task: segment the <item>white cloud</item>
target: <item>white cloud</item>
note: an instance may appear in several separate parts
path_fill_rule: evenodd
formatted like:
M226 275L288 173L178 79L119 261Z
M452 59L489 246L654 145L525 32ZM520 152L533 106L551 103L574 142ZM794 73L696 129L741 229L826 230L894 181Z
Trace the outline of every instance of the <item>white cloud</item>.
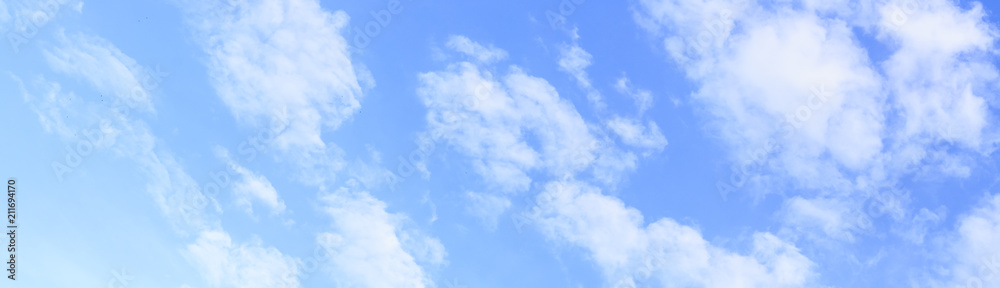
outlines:
M39 79L36 84L45 90L43 99L33 96L22 86L26 98L36 110L47 129L54 131L66 140L90 143L96 149L111 148L120 155L135 161L149 180L147 190L176 229L184 233L202 230L218 225L206 209L215 199L205 196L194 181L165 149L157 147L156 139L144 121L134 119L134 109L152 110L149 91L159 85L161 75L153 74L105 40L98 37L83 34L67 37L60 32L58 46L46 48L44 53L52 69L85 80L98 90L108 94L107 100L87 102L71 93L63 93L59 84ZM127 92L141 91L133 94Z
M606 127L619 136L625 144L643 150L643 155L647 156L661 151L667 145L667 141L660 131L658 125L650 120L646 125L640 124L638 119L626 118L616 115L605 123ZM585 70L591 64L592 56L575 43L571 46L564 46L560 48L560 54L559 65L561 70L572 75L577 81L578 85L588 93L588 98L594 106L601 110L605 106L599 92L592 85L588 75ZM628 78L622 77L614 84L617 91L633 98L636 104L639 118L652 106L651 91L633 88ZM612 167L619 166L623 168L628 166L613 164L605 167ZM624 155L623 159L630 159L629 155ZM578 40L578 35L573 38ZM615 180L609 180L611 184Z
M572 75L582 87L588 88L592 87L588 76L585 69L591 65L593 57L578 45L574 44L575 45L560 47L560 58L558 62L559 66L563 71Z
M421 84L416 92L428 109L428 135L434 139L443 139L459 152L472 158L473 169L495 189L510 193L526 191L531 183L530 172L542 172L548 176L561 177L588 171L595 179L609 185L616 184L625 172L635 168L637 158L633 153L614 147L612 140L596 136L603 135L602 127L587 123L569 100L561 98L556 90L546 80L528 75L516 66L508 66L506 74L498 75L493 66L475 64L468 62L459 62L448 65L445 70L419 74Z
M174 159L170 153L156 146L156 140L145 123L122 116L106 109L97 109L107 115L99 120L99 114L77 114L72 111L93 110L97 104L85 103L71 98L72 94L60 93L58 84L43 81L43 87L55 88L49 91L45 99L37 99L33 96L26 96L32 104L43 118L54 116L61 119L68 115L75 115L72 119L57 124L56 131L76 131L77 135L61 133L65 141L91 141L78 133L94 132L94 139L99 139L94 149L111 148L120 155L133 160L147 180L146 191L154 200L162 214L181 235L197 234L209 238L193 245L207 247L205 240L215 244L223 235L226 248L231 244L229 238L221 228L221 224L210 205L216 200L199 189L197 184ZM243 250L233 250L239 258L219 262L211 262L214 256L199 254L203 249L193 252L192 264L201 265L207 263L213 265L210 270L202 270L202 276L211 281L221 281L227 287L253 287L240 284L241 279L277 279L288 269L273 269L262 266L279 264L272 259L248 257ZM87 123L102 123L99 132L93 127L88 127ZM281 253L271 248L267 248L267 255L274 256ZM297 284L288 286L267 285L258 287L298 287ZM260 242L242 248L253 247L260 249ZM245 276L247 268L254 273ZM69 105L54 105L63 101ZM232 271L243 271L232 275ZM197 257L208 257L208 260Z
M451 36L446 44L447 47L455 51L460 52L483 64L491 64L503 60L507 58L507 52L501 49L496 48L491 45L487 47L472 41L466 37L453 35Z
M579 86L587 95L588 100L594 105L600 109L605 105L599 92L593 86L585 69L592 64L593 57L576 43L572 45L566 45L559 48L560 56L558 63L560 70L573 76Z
M639 117L641 116L648 110L653 107L653 99L652 94L650 91L633 87L628 77L620 77L615 83L615 89L620 93L628 96L632 98L638 110Z
M662 46L698 87L691 97L706 110L712 131L732 148L732 157L738 167L750 162L762 167L751 183L768 187L746 186L760 194L791 189L784 194L803 197L789 200L787 217L808 216L787 222L794 227L811 226L847 242L854 239L842 223L864 198L865 191L885 187L927 165L940 165L939 170L958 177L969 175L949 149L957 148L984 155L995 148L997 131L985 97L997 83L997 71L988 56L998 35L978 3L964 9L946 0L908 1L837 1L796 3L781 1L763 7L752 1L707 0L703 1L643 0L636 12L637 22L663 41ZM854 31L874 31L879 41L889 47L889 59L881 63L871 63L868 50L858 42ZM910 221L905 216L893 221Z
M988 195L968 213L959 218L956 231L948 240L947 245L939 256L943 259L947 269L939 279L945 279L941 281L935 281L936 287L1000 287L1000 246L996 245L1000 242L1000 195Z
M482 221L487 230L494 231L497 227L498 218L510 207L511 203L509 199L490 194L467 191L465 197L469 203L466 207L468 212Z
M420 74L421 85L417 92L428 109L427 120L431 137L445 140L460 152L473 158L474 169L488 182L498 186L501 190L514 192L527 190L531 181L527 174L532 170L542 168L554 175L561 175L582 170L595 159L598 139L590 133L590 128L569 102L560 98L555 90L544 80L527 75L516 67L510 67L511 72L502 77L496 77L489 71L467 62L460 62L449 66L445 71L432 72ZM523 139L529 135L539 141L534 146Z
M239 122L262 129L275 119L288 124L274 140L281 159L298 166L296 172L304 183L321 188L337 186L336 176L347 166L343 152L336 144L322 141L323 129L336 129L358 112L364 89L374 85L369 73L351 60L347 42L341 34L349 19L345 12L326 12L316 0L254 0L236 2L231 6L224 1L210 2L187 1L184 6L198 35L198 41L209 55L208 66L213 86ZM415 287L434 286L420 264L439 265L446 255L438 240L399 227L402 216L386 212L385 204L366 193L350 193L341 189L321 197L325 212L331 216L333 231L321 233L317 239L319 245L336 252L331 261L331 279L350 287ZM362 165L366 169L353 174L358 179L345 181L353 187L362 184L376 188L385 170ZM269 193L264 195L268 203L277 203Z
M853 243L856 239L855 233L859 231L870 231L872 219L859 210L853 203L844 203L848 200L833 198L821 198L807 199L800 197L794 197L785 201L780 217L786 226L821 242L825 237Z
M297 172L304 183L324 189L337 184L335 176L345 167L344 152L336 144L322 141L323 128L335 129L352 118L359 109L364 88L374 85L366 71L352 62L347 43L341 33L349 18L343 11L330 13L324 10L316 0L257 0L237 2L233 7L221 2L197 3L192 1L189 16L203 48L209 55L208 68L217 92L239 121L262 129L275 118L288 125L277 137L275 143L282 158L298 166ZM339 284L351 287L415 287L434 286L420 264L437 265L444 261L444 249L436 239L400 228L402 216L388 213L385 204L364 192L348 192L343 188L321 197L325 211L331 218L333 231L320 233L316 243L335 253L331 260L331 278ZM384 169L372 168L354 174L359 179L346 181L353 187L362 184L374 187L379 180L368 177L383 174ZM268 203L277 204L269 192L265 195Z
M578 246L584 249L614 287L801 287L813 285L814 265L793 246L768 233L754 233L752 241L752 253L744 255L729 252L706 241L697 230L665 218L646 225L640 212L627 206L619 199L601 194L599 190L579 182L567 181L548 183L537 199L537 205L530 214L534 224L549 238L560 242Z
M883 65L890 87L903 116L899 137L917 145L940 140L952 142L977 150L992 150L996 135L982 135L986 132L995 133L995 128L988 125L991 116L983 96L993 94L985 86L995 84L998 78L997 71L990 58L999 33L986 19L986 13L978 3L974 3L970 9L964 10L947 1L937 1L927 0L924 5L915 5L917 9L903 11L902 17L893 7L901 7L904 3L897 0L881 8L883 25L880 31L882 40L899 47Z
M286 207L275 189L267 178L242 166L230 157L228 150L220 147L216 147L215 152L217 157L224 161L229 169L239 177L232 180L232 190L235 200L239 206L244 208L248 214L253 214L252 201L261 203L268 207L273 215L281 214L285 211Z
M316 243L333 254L330 265L332 279L343 287L432 287L432 283L418 262L422 262L434 266L442 264L446 253L443 247L436 239L403 230L399 227L405 218L399 215L387 213L384 203L363 192L350 192L348 188L341 188L322 197L325 213L331 218L333 231L319 234Z
M643 1L644 14L639 18L660 24L659 28L678 33L664 42L674 59L700 87L693 95L714 118L712 127L734 148L734 156L748 155L775 139L782 142L784 149L775 157L786 174L808 186L837 186L839 172L819 178L817 170L827 171L840 164L856 170L870 167L882 148L883 110L884 95L880 95L880 85L864 51L854 43L851 30L841 21L823 19L811 14L797 11L763 12L744 17L740 6L722 1L710 1L680 4L673 1ZM708 40L696 38L704 28L703 22L715 24ZM729 35L734 23L741 25L741 35Z
M65 74L85 76L84 78L100 92L107 104L118 101L126 104L130 107L144 111L153 111L151 90L155 89L165 75L139 65L135 60L124 54L116 47L107 41L98 37L82 34L66 35L61 29L56 38L60 45L45 49L44 54L47 61L52 69Z
M550 240L585 249L611 285L635 286L650 282L669 287L705 286L710 287L798 287L811 283L813 264L798 252L797 248L767 233L754 234L752 257L738 255L708 244L694 228L680 225L669 219L663 219L644 227L640 212L582 182L574 182L577 175L592 171L594 181L612 184L626 171L634 169L637 161L634 154L610 145L611 141L594 136L590 131L600 129L587 124L572 105L563 100L545 80L529 76L514 66L506 76L495 77L491 69L464 62L449 65L445 71L422 73L418 94L428 108L429 135L445 140L459 152L473 158L473 164L484 179L512 190L528 190L532 181L529 171L537 179L562 179L545 185L536 205L527 216ZM666 142L654 124L644 127L635 120L620 119L611 123L626 142L646 148L662 149ZM483 209L498 213L510 202L491 198L494 194L469 195L492 205L474 205L471 210L488 206L497 209Z
M222 231L210 231L202 231L196 241L186 247L185 252L190 261L194 262L199 270L213 287L238 287L242 288L265 287L300 287L297 276L300 264L298 260L284 255L276 249L262 247L259 240L240 245L234 244L228 234Z
M650 121L645 125L633 119L628 119L616 116L607 122L608 128L620 137L625 144L645 150L647 155L653 152L658 152L663 150L667 145L667 141L654 121Z
M349 119L360 109L362 86L355 67L350 58L348 45L341 33L349 18L341 11L331 13L323 10L316 0L299 0L287 1L262 0L237 2L233 7L225 1L202 3L186 3L190 20L196 31L197 40L208 55L207 64L212 81L217 93L240 122L259 128L265 127L275 119L289 123L274 143L297 164L325 167L322 163L328 155L327 145L321 138L323 127L336 128Z

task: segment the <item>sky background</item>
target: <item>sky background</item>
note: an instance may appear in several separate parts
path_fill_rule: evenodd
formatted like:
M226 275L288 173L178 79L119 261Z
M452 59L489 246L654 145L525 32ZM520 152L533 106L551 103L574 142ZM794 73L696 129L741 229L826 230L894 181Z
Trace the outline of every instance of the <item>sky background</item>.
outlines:
M1000 163L995 152L1000 142L997 2L934 0L791 0L479 1L396 0L370 1L264 0L22 1L0 0L0 104L4 141L0 142L0 174L19 179L19 280L1 282L6 287L1000 287Z

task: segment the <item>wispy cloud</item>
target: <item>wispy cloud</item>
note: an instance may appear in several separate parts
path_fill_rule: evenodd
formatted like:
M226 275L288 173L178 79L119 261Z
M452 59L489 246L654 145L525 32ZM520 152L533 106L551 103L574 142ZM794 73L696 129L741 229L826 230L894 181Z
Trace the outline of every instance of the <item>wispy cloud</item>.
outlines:
M571 45L564 45L559 47L559 54L558 65L560 70L572 76L579 86L586 94L587 98L593 106L599 109L603 109L607 106L603 101L602 96L593 85L586 70L592 63L593 59L592 55L583 49L576 43L574 38L574 43Z
M434 285L422 267L418 263L434 266L443 264L446 253L443 246L436 239L399 228L407 219L403 216L386 212L386 204L361 191L357 191L358 187L342 187L336 190L326 193L320 198L324 205L324 212L330 217L333 231L321 233L317 238L317 244L332 252L331 267L331 276L338 285L349 287L426 287Z
M266 177L260 174L254 172L236 162L225 148L216 147L215 152L218 157L231 169L238 178L232 179L232 189L237 205L244 208L248 214L253 214L252 202L258 202L264 205L270 210L272 215L282 214L286 208L277 191Z
M507 58L507 52L491 45L485 46L472 41L465 36L451 35L446 45L447 47L453 50L461 53L480 63L487 64L491 64Z

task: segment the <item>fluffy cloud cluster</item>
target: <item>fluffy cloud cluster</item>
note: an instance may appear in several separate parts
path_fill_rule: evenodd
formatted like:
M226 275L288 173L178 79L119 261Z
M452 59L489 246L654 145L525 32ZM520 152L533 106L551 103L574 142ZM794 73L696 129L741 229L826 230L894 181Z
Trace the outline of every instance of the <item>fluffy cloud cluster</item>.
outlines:
M298 274L299 264L297 259L284 255L275 248L265 248L257 241L239 245L234 244L227 233L218 231L206 231L201 233L197 240L186 247L186 252L213 287L299 287L298 278L293 276Z
M978 4L964 10L948 0L806 2L799 6L781 1L764 6L754 1L705 0L701 1L642 0L636 16L638 23L663 40L663 49L686 71L688 78L699 86L691 96L709 112L713 130L732 148L736 172L749 180L723 184L740 187L746 182L764 185L755 187L789 187L807 194L788 207L803 207L804 201L833 201L856 206L874 191L883 189L919 167L957 176L967 175L959 156L941 152L953 147L969 149L969 153L988 153L995 148L997 129L987 124L994 116L989 112L990 88L997 84L997 71L988 59L997 34ZM874 62L855 31L866 31L892 51L885 61ZM825 227L838 227L844 223L829 223ZM844 216L825 217L835 222ZM835 210L848 211L845 207L830 207ZM822 203L809 204L818 208Z
M947 268L931 279L945 279L930 281L938 287L1000 287L1000 248L996 244L1000 239L1000 195L992 195L985 198L968 213L959 218L956 230L940 253L942 258L946 259L944 267Z
M992 154L998 142L995 109L998 72L993 62L998 32L979 3L960 4L949 0L777 1L705 0L694 1L642 0L636 10L636 21L659 40L674 64L680 66L697 87L690 97L707 112L711 130L731 148L734 178L721 180L720 187L750 192L753 198L777 190L788 197L779 215L787 230L814 240L852 242L877 226L869 207L887 213L892 232L902 240L922 244L929 228L944 220L945 208L912 207L908 192L885 198L881 195L896 190L902 180L912 176L941 175L948 177L968 177L972 168L968 156ZM996 227L975 224L993 216L981 208L957 227L967 239L998 232ZM995 250L965 242L961 255L983 255ZM972 268L956 267L953 276L970 278ZM884 47L889 54L882 60L871 47ZM972 225L983 230L972 233Z
M323 128L335 128L352 117L360 108L362 86L369 77L360 75L351 60L348 45L341 33L348 20L347 14L340 11L331 13L324 10L316 0L278 1L251 0L239 1L190 2L185 4L198 41L208 55L207 64L213 85L220 97L239 121L251 127L263 129L276 119L287 124L274 141L275 145L296 163L311 168L302 170L331 172L325 162L337 162L336 156L329 156L327 144L321 138Z
M419 263L435 267L443 264L446 253L443 247L437 239L401 229L407 217L386 212L386 204L365 193L360 193L348 187L343 187L335 191L325 194L321 199L325 206L324 210L332 221L332 231L319 234L317 238L318 245L332 252L330 272L335 282L344 287L432 287L433 283Z
M417 93L430 111L426 117L429 124L429 134L437 139L443 139L457 150L473 158L473 166L477 173L503 191L516 192L527 190L532 181L528 174L540 168L554 176L570 175L582 171L601 157L599 151L602 141L591 133L591 128L583 119L570 102L559 97L555 89L545 80L527 75L517 67L511 67L509 73L498 77L489 69L470 62L458 62L450 65L446 70L420 74L421 85ZM625 158L627 162L615 165L619 167L631 167L635 164ZM503 54L507 52L482 51L490 55ZM528 143L527 137L537 138L537 144ZM470 55L471 59L480 59L486 56Z
M602 194L599 190L581 182L550 182L538 197L537 204L531 215L543 233L552 239L578 246L586 250L590 259L597 263L614 287L800 287L808 285L813 275L813 263L799 252L797 248L769 233L754 233L749 255L741 255L712 245L694 228L682 225L670 219L661 219L646 225L640 212L625 205L621 200Z
M616 146L613 140L599 135L616 134L626 147L634 147L647 154L664 149L667 141L654 122L643 123L633 118L614 117L602 126L588 123L570 102L562 98L546 80L528 75L516 66L510 66L504 74L489 65L459 60L444 70L420 74L421 85L418 93L428 110L428 134L447 143L453 149L471 159L471 165L489 185L483 193L469 193L470 213L488 219L488 229L510 204L505 197L510 192L530 191L534 187L543 187L526 218L550 240L583 249L602 272L610 286L629 287L652 285L671 287L800 287L813 284L813 264L792 245L768 233L755 233L750 254L743 255L712 245L694 228L679 224L670 219L662 219L646 225L640 212L612 196L604 195L598 187L589 183L616 183L616 179L636 166L638 159L632 151ZM564 57L559 64L586 87L591 82L583 71L589 59ZM454 49L474 60L482 58L459 49ZM590 55L577 46L571 55ZM624 83L620 85L627 92L636 92Z

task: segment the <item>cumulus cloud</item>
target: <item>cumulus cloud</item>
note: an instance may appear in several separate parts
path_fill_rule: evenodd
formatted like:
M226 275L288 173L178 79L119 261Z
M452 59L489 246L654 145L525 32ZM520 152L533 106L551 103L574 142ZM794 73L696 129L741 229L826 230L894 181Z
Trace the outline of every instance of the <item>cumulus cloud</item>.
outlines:
M529 191L536 180L546 183L526 218L552 241L583 249L603 273L608 283L617 287L636 287L649 283L670 287L702 286L707 287L799 287L812 283L814 265L792 245L768 233L755 233L753 241L753 253L749 256L739 255L708 243L695 229L665 218L645 226L640 212L588 183L616 183L615 178L635 168L637 160L634 154L599 136L604 134L603 127L591 125L543 79L526 75L518 67L511 67L505 76L496 76L493 68L466 62L452 63L445 70L420 74L421 84L418 94L428 108L428 134L445 141L454 149L472 159L472 164L483 179L505 191ZM609 129L629 145L655 150L663 149L667 142L653 122L647 124L619 117L609 122ZM510 202L487 192L468 196L476 200L470 208L497 213ZM594 178L584 177L590 172Z
M986 89L996 83L998 75L990 57L998 36L996 28L987 22L986 13L978 2L966 11L948 1L926 1L924 5L913 5L916 9L906 8L901 16L893 7L907 7L903 1L892 1L881 9L883 25L879 31L882 40L899 47L883 65L896 104L900 106L902 122L897 137L908 140L909 145L925 145L929 142L946 141L979 151L990 151L995 140L995 128L987 125L993 117L989 111L984 96L992 93ZM912 149L928 149L919 146Z
M330 267L332 279L341 286L350 287L426 287L434 285L418 262L434 266L443 264L446 253L442 245L436 239L399 228L406 219L403 216L386 212L386 204L363 192L352 191L346 186L322 196L324 211L332 221L332 231L321 233L316 240L318 245L332 253Z
M517 67L511 67L509 73L503 76L496 76L489 70L468 62L450 64L446 70L419 74L421 85L417 92L424 104L429 109L427 119L431 137L444 140L462 153L472 157L474 170L490 183L504 191L513 192L526 190L531 182L528 173L536 169L544 169L553 175L561 175L582 170L596 159L599 139L592 135L589 127L569 101L561 98L552 86L545 80L527 75ZM538 139L537 145L530 144L524 139L528 134Z
M276 249L262 246L259 240L239 245L233 243L229 235L221 231L203 231L195 242L187 246L185 251L187 256L205 276L209 283L214 287L299 287L300 283L295 275L299 273L299 261L283 254Z
M600 268L610 283L616 287L803 287L813 285L814 264L799 252L797 248L768 233L753 234L751 254L743 256L712 245L695 229L665 218L646 225L640 212L626 205L619 199L601 194L599 190L586 184L574 181L550 182L538 197L537 205L530 214L532 221L549 238L586 249L588 255Z
M997 84L996 69L988 58L997 34L978 3L964 9L946 0L910 1L806 1L799 5L783 0L767 6L751 1L708 0L702 1L640 0L635 20L660 40L673 62L681 67L697 88L691 96L707 112L710 130L731 148L734 170L748 175L750 186L726 180L722 187L750 187L755 198L774 190L793 189L788 194L805 196L788 200L785 213L787 217L806 216L788 223L816 227L845 242L854 239L842 223L866 199L867 191L878 190L931 164L956 176L968 175L948 149L965 149L972 153L988 153L996 146L996 127L989 125L991 118L989 89ZM890 55L887 60L874 64L854 31L872 31L880 43L889 47ZM748 166L757 166L760 173L745 173Z
M989 195L981 200L972 210L959 218L954 233L948 238L946 246L938 255L942 261L947 270L933 279L943 279L934 281L937 287L1000 287L1000 246L995 244L1000 242L1000 195Z
M323 128L335 129L348 120L359 110L363 86L365 77L359 77L356 69L350 58L348 45L341 33L349 18L344 12L326 12L316 0L277 1L264 0L232 1L235 5L230 5L225 1L184 3L199 44L208 55L207 64L213 87L238 121L253 127L266 127L276 118L288 125L273 142L285 154L293 158L296 164L307 165L315 170L325 170L326 166L310 159L337 161L329 156L327 144L321 138Z

